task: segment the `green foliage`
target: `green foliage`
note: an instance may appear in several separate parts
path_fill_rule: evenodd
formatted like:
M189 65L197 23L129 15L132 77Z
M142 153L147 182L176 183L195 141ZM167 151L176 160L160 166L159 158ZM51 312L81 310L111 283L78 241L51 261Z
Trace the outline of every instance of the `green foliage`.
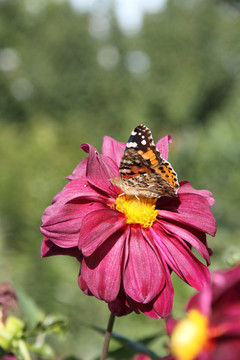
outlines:
M110 357L117 360L125 359L125 360L129 359L131 360L134 356L134 354L139 353L143 353L147 355L153 359L159 359L159 358L154 352L150 350L150 345L154 340L158 339L163 335L165 335L159 332L144 338L138 341L131 340L131 339L115 333L113 331L111 338L117 341L121 346L115 350L109 352L109 357ZM94 326L93 325L93 329L104 335L105 333L105 329Z
M77 281L79 265L74 259L62 257L40 259L41 234L38 229L41 223L41 215L53 197L66 183L64 177L71 173L85 154L78 147L83 142L88 142L100 149L103 135L110 135L121 141L125 141L133 127L143 122L152 129L155 140L169 132L173 138L173 143L170 147L170 159L181 180L189 180L195 188L205 188L212 191L216 200L214 211L218 224L218 232L215 239L209 239L209 245L213 250L212 269L228 266L240 252L239 242L240 146L240 103L239 99L240 19L237 1L168 1L166 8L162 12L145 16L142 30L134 36L126 37L120 31L112 14L107 14L111 29L106 36L95 38L90 35L89 27L94 15L75 13L67 2L49 2L40 12L30 12L23 2L15 0L0 1L0 160L1 172L0 195L0 217L1 281L10 281L20 285L48 312L56 312L67 316L71 324L70 331L66 341L58 346L58 355L65 356L70 354L88 360L98 356L103 340L78 322L85 321L105 327L107 316L106 304L85 296L78 290ZM146 337L160 328L159 322L152 323L145 317L133 314L116 322L116 331L132 339L132 333L136 334L136 339ZM141 51L148 57L150 66L142 72L132 72L127 62L132 51ZM191 289L174 279L176 291L174 312L178 316ZM110 47L115 51L116 61L111 67L106 67L108 56L99 62L100 52ZM25 310L37 315L30 301ZM16 65L4 70L6 59ZM31 327L35 326L37 320L32 316ZM12 53L4 53L3 49L12 49ZM154 351L159 354L159 343ZM41 311L36 318L41 319Z
M57 334L63 334L66 329L66 323L62 316L56 315L50 315L46 316L38 307L34 302L24 291L19 289L18 294L20 313L24 318L24 320L18 317L11 315L7 315L5 322L0 321L0 352L8 354L10 353L15 355L18 360L31 360L33 355L43 359L54 359L56 356L55 352L51 346L46 341L46 336L56 333Z

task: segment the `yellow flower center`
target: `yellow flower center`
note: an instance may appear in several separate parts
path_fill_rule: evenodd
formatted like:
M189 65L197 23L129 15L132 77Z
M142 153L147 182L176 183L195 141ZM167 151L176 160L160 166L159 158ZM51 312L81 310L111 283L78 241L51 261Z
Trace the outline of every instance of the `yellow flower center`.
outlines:
M116 209L120 212L125 214L127 224L140 224L144 228L151 227L153 223L156 219L158 212L155 207L156 207L157 198L148 198L140 196L138 197L124 194L119 196L116 200Z
M180 321L175 327L171 336L170 347L172 354L179 360L193 360L203 349L207 342L208 338L208 319L197 310L192 310L188 311L187 317Z

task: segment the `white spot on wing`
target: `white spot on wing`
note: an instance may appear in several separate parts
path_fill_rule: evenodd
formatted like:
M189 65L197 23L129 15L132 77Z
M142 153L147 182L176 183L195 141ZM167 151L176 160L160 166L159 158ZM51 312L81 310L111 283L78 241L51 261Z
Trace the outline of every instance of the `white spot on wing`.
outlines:
M129 142L128 144L127 142L127 147L130 148L136 148L137 147L137 143L135 142Z
M142 140L141 143L142 145L146 145L146 140Z
M131 134L132 135L134 136L138 133L133 130Z

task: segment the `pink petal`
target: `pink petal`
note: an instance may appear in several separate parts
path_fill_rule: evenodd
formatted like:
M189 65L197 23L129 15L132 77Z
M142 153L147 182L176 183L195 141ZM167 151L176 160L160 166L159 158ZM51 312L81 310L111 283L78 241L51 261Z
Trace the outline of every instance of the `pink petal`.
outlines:
M119 142L108 136L105 136L103 139L102 150L102 154L109 157L116 163L118 167L120 166L120 162L124 152L126 145L127 144Z
M218 338L230 337L228 338L239 337L239 342L240 340L240 322L239 309L239 305L238 308L236 312L238 311L237 315L233 317L227 316L226 317L224 313L219 312L215 314L215 311L213 310L215 317L211 316L211 328L215 328L216 326L216 329L220 328L221 333Z
M236 288L239 286L240 282L240 265L231 268L227 270L213 272L212 276L212 280L213 296L214 301L216 301L225 294L229 291L229 289L235 286Z
M195 248L202 256L207 262L208 266L210 264L210 260L209 253L208 249L205 244L206 238L205 234L196 230L192 229L189 231L184 228L183 225L179 226L178 224L176 225L168 221L165 221L161 219L160 223L162 228L169 234L175 236L173 237L179 238L187 242ZM194 234L195 232L196 236Z
M238 288L238 293L235 297L232 302L225 301L225 308L223 308L223 302L220 307L215 305L217 304L213 302L212 307L211 325L214 329L214 327L220 327L221 331L222 331L221 336L227 336L234 337L239 336L240 338L240 313L239 294L239 290ZM228 294L225 295L228 296Z
M94 202L107 203L108 198L101 194L100 194L93 189L83 180L76 180L68 183L54 198L52 202L52 205L47 208L44 213L42 219L44 224L52 223L51 216L55 217L56 212L66 204L72 202L78 203ZM77 199L83 199L82 200Z
M168 336L169 334L170 336L173 331L178 322L178 321L173 318L171 316L165 320L165 325Z
M166 235L155 222L151 230L153 234L155 241L156 246L159 248L161 255L171 269L181 278L190 285L200 291L204 286L210 282L210 275L208 269L194 256L189 247L177 240L172 236Z
M186 193L182 194L180 193L177 198L168 198L160 199L157 207L162 209L158 211L159 217L166 219L170 219L193 227L201 231L209 234L214 236L216 231L216 221L210 210L209 204L206 197L197 194L191 193Z
M162 289L165 283L165 273L163 267L157 254L149 243L150 241L142 233L140 227L131 227L131 233L128 242L128 255L125 260L126 264L123 275L123 283L124 289L127 295L137 302L146 303L150 302Z
M212 310L213 308L211 322L214 326L221 324L225 330L224 334L230 336L240 336L240 270L240 264L230 269L222 271L217 271L212 274L212 291L213 293Z
M86 186L85 182L81 180L73 180L67 184L54 200L53 204L46 209L42 218L43 223L40 229L44 236L45 236L61 247L71 247L78 246L79 234L83 218L90 212L92 212L98 209L103 209L108 208L107 203L111 204L114 199L109 199L98 193L89 186Z
M18 358L14 355L9 353L7 354L6 354L2 356L1 355L1 360L18 360Z
M57 245L64 248L69 248L73 247L78 246L79 234L81 227L83 219L88 213L92 213L93 211L106 208L106 206L99 203L91 203L83 205L77 204L68 204L58 209L55 208L56 211L50 216L46 220L43 224L40 229L43 235L49 239Z
M88 182L100 190L104 191L107 195L112 197L117 195L116 187L111 184L110 179L118 176L119 169L116 163L108 156L100 155L94 147L88 144L82 144L81 146L84 151L89 153L86 173L87 175Z
M160 293L160 294L156 296L156 298L149 303L147 304L135 303L133 305L131 301L131 305L138 309L146 315L152 318L163 318L167 317L170 313L172 309L174 292L170 276L169 270L166 264L165 265L163 261L163 267L165 271L165 278L166 282L164 287Z
M96 249L112 235L119 230L124 227L125 223L125 217L116 211L108 208L109 209L104 209L95 211L91 213L84 217L79 237L79 248L83 251L84 256L88 256L92 254Z
M170 354L171 355L165 356L167 357L156 359L158 360L162 360L160 359L165 360L177 360L174 356Z
M154 300L148 303L141 303L137 302L132 299L128 297L128 301L131 308L138 314L141 312L150 317L155 319L159 319L160 317L158 313L153 309Z
M119 292L121 281L121 272L123 257L123 253L125 238L125 234L118 232L109 237L108 241L105 242L102 246L98 248L97 252L93 254L89 257L85 257L82 263L81 270L81 275L91 293L98 298L107 302L113 301L116 299Z
M172 142L172 139L170 135L168 135L162 138L157 142L156 146L160 152L162 158L166 160L168 160L168 156L169 148L168 144Z
M227 322L227 323L231 322L238 323L240 322L240 285L238 282L237 286L231 287L232 288L227 287L225 292L217 300L213 301L212 306L214 310L212 316L212 320L215 325L219 322L220 318L222 322ZM239 327L239 332L240 330L240 325Z
M133 359L134 360L152 360L149 356L144 353L139 353L135 355Z
M165 280L166 282L164 287L160 294L154 303L153 308L158 315L162 318L166 318L170 313L172 309L173 304L174 290L173 288L169 270L167 265L166 265L163 260L163 265L165 269Z
M124 292L121 289L117 297L114 301L108 303L109 309L110 311L118 316L121 316L126 315L132 312L133 310L134 309L130 307L126 300L126 296Z
M215 203L215 201L213 197L211 192L207 190L198 190L194 189L188 181L181 181L180 183L180 187L178 191L178 194L188 193L189 194L197 194L205 197L207 200L210 206L213 206Z
M235 338L237 339L230 339L223 341L220 343L218 343L215 349L208 359L211 360L239 360L240 348L240 338Z
M93 295L89 289L86 283L81 274L80 272L78 279L78 284L80 288L83 292L84 294L89 296L93 296Z
M208 317L210 317L211 311L211 307L212 295L211 286L206 286L202 289L203 290L190 298L186 307L186 311L188 311L192 309L196 309L200 311L203 314Z
M81 253L77 247L69 248L62 248L56 245L52 242L46 238L43 241L41 248L41 255L42 257L46 257L56 255L65 255L72 256L77 258L79 262L81 262L83 257Z

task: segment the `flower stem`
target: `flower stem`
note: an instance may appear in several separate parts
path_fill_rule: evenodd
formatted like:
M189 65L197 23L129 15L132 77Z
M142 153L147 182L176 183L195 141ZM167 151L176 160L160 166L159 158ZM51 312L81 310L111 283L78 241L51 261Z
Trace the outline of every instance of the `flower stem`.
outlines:
M113 327L115 318L115 314L111 313L110 314L110 315L106 331L105 336L102 352L100 360L106 360L108 352L109 345L111 337Z

